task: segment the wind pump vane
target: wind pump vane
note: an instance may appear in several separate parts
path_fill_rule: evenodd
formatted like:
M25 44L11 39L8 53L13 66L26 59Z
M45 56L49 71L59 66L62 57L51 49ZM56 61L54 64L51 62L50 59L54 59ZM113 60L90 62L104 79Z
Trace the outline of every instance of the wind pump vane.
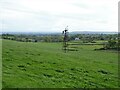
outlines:
M63 42L63 49L65 52L65 54L67 49L68 43L67 45L68 39L68 25L62 33L64 35Z

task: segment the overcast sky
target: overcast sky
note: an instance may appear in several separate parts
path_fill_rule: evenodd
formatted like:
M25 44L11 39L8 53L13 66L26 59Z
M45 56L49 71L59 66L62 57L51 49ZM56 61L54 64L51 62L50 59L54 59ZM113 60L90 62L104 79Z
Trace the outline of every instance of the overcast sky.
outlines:
M59 32L63 31L67 24L70 32L73 31L118 31L118 1L120 0L0 0L0 8L1 13L0 24L0 29L4 32Z

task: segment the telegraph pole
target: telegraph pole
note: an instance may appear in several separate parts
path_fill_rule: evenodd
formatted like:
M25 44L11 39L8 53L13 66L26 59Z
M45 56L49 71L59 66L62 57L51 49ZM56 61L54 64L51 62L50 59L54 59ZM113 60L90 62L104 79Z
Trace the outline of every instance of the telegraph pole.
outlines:
M62 33L64 35L63 42L63 49L65 52L65 54L67 49L68 43L67 45L68 39L68 25Z

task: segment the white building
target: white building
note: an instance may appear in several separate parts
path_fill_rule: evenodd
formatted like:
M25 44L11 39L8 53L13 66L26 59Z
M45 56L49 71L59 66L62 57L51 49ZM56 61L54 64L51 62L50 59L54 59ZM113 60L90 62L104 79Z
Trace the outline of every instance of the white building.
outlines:
M81 40L79 38L75 38L75 40Z

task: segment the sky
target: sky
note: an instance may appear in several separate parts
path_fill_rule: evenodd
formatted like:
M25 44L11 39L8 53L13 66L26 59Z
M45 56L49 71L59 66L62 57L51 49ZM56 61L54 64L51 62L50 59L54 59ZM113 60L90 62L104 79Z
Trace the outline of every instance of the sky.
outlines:
M114 32L118 31L118 1L120 0L0 0L0 30L3 32L62 32L65 28L67 25L70 32L77 31L105 31Z

